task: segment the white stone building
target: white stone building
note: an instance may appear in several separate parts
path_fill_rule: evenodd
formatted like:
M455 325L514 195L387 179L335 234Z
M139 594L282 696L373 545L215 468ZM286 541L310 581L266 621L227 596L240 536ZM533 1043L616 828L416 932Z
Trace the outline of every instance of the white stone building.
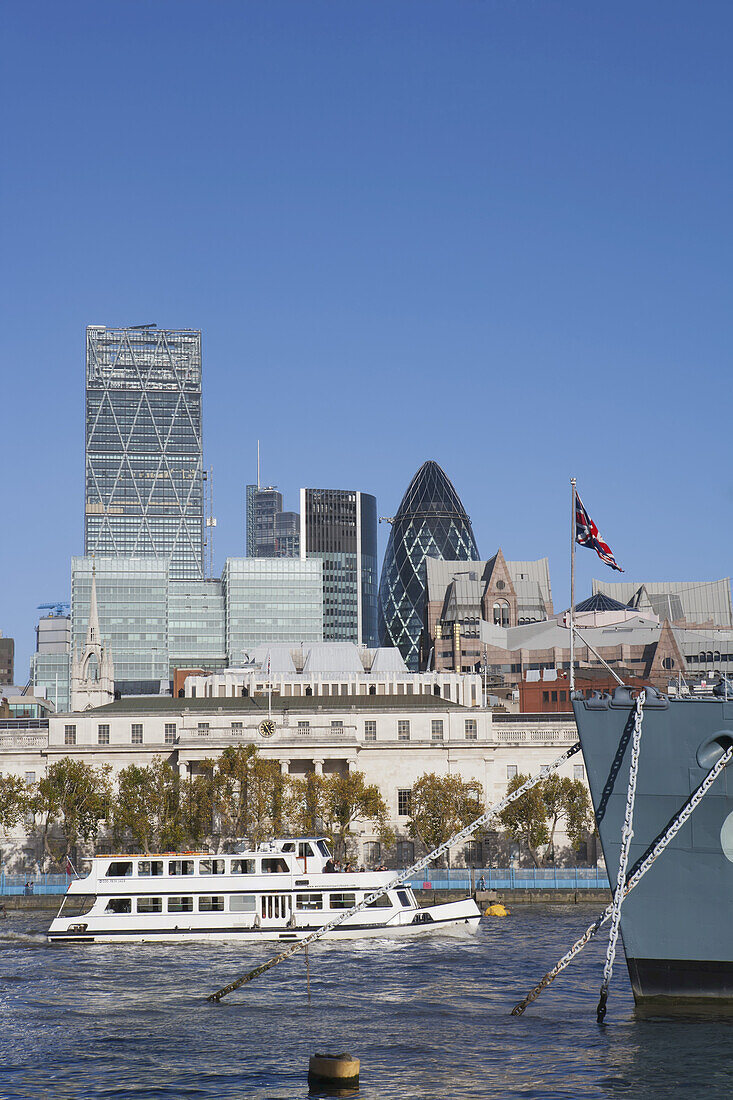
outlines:
M438 696L392 696L273 698L272 707L273 733L266 737L262 724L268 717L267 698L213 698L127 697L96 709L37 720L33 729L13 727L13 719L0 723L0 772L21 775L31 782L40 779L49 765L67 755L94 765L110 764L115 774L130 763L148 764L155 756L164 757L185 776L195 774L201 759L217 756L227 745L256 744L263 757L277 759L283 771L296 777L312 770L326 774L356 768L381 789L399 845L390 852L380 850L378 837L366 826L356 827L361 858L368 864L382 858L402 866L409 862L415 849L406 832L410 788L423 773L452 774L480 781L487 805L501 797L514 773L537 773L577 738L572 715L501 714L488 709L464 707ZM5 865L30 870L40 855L40 844L20 832L3 841ZM453 853L453 862L485 863L490 853L475 848ZM564 764L560 773L585 779L581 756ZM561 848L566 839L559 834L555 844Z

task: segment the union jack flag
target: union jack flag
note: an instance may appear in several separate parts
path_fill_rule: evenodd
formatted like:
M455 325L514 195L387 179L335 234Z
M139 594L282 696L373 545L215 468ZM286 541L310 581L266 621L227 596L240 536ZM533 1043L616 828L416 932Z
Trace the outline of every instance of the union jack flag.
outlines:
M575 499L576 517L576 542L581 545L595 550L603 562L613 569L623 572L623 570L618 564L609 546L600 536L596 525L589 515L576 491Z

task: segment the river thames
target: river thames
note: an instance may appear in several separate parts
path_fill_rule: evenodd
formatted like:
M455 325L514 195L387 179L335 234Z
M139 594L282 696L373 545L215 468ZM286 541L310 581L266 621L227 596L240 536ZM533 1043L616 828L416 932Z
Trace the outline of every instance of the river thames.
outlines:
M585 906L516 907L509 918L484 919L476 937L454 938L432 935L409 941L375 940L310 948L308 963L300 953L215 1006L205 996L276 952L277 946L189 945L65 947L47 945L43 935L50 913L12 914L0 929L0 972L3 1026L0 1036L0 1099L173 1098L284 1100L309 1096L306 1075L310 1053L348 1051L361 1059L361 1099L442 1098L729 1097L733 1092L732 1021L637 1018L621 953L617 961L606 1026L596 1026L595 1009L606 940L601 934L521 1019L509 1016L512 1007L594 918L597 909Z

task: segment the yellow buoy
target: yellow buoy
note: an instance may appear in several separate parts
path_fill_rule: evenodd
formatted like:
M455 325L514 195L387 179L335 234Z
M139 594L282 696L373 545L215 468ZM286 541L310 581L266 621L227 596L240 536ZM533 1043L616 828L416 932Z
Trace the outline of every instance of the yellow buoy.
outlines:
M485 915L490 916L506 916L510 915L510 911L503 905L499 903L494 903L486 908Z
M310 1056L308 1078L308 1082L310 1086L344 1089L359 1088L360 1061L347 1053L343 1053L336 1055L317 1054Z

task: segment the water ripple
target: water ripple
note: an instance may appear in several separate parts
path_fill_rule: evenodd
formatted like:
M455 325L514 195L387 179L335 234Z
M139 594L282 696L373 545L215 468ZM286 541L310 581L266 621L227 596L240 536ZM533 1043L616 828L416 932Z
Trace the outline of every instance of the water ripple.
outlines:
M595 1026L595 1008L605 945L596 941L521 1019L509 1016L510 1009L586 926L590 911L574 906L517 908L509 919L484 921L476 938L429 936L416 941L378 940L320 945L280 966L218 1005L206 1003L207 994L273 954L276 945L176 945L48 946L43 938L44 914L13 916L14 930L0 935L0 1001L5 1026L0 1030L0 1100L240 1100L306 1100L308 1056L316 1050L351 1050L362 1062L361 1100L532 1098L554 1100L609 1097L615 1100L647 1100L665 1096L728 1098L733 1092L733 1072L726 1056L733 1034L731 1021L642 1019L635 1015L623 962L616 969L606 1028Z

